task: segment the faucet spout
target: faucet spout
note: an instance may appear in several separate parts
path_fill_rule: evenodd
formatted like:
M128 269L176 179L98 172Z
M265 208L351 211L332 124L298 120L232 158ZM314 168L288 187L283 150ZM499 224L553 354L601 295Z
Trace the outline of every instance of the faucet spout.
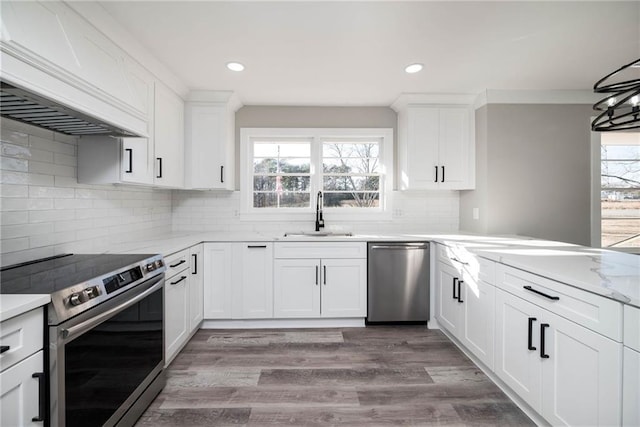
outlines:
M321 228L324 228L324 224L322 208L323 196L321 191L318 191L317 195L316 204L316 213L315 230L316 232L320 231Z

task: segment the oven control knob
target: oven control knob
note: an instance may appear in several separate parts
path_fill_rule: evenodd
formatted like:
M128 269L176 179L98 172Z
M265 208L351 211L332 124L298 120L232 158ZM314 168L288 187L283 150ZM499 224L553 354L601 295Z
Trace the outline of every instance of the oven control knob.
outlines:
M81 300L81 296L79 293L75 293L71 295L69 301L71 305L75 306L80 305L83 301Z

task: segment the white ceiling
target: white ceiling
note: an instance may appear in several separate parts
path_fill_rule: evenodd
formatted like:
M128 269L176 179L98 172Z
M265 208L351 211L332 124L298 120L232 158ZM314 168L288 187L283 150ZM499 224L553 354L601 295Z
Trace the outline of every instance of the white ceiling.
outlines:
M236 91L244 105L389 105L402 93L414 92L437 93L478 93L486 89L523 90L591 90L594 82L609 72L640 57L640 1L569 2L547 1L536 2L382 1L259 2L179 1L103 1L103 7L191 89ZM403 71L404 66L416 62L425 63L425 70L411 76ZM230 61L242 62L247 68L241 74L227 70L225 64Z

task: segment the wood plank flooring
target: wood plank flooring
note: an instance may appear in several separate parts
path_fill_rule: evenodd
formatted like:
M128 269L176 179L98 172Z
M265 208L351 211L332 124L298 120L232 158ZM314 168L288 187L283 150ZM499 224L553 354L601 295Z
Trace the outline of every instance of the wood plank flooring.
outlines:
M420 326L376 326L363 328L284 330L199 330L167 370L167 385L138 422L137 427L186 426L407 426L455 425L484 426L516 426L535 425L508 397L439 331Z

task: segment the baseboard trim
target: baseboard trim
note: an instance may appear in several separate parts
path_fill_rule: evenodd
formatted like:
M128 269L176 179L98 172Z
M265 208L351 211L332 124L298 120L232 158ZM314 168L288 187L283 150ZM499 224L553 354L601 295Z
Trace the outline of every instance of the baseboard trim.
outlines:
M364 318L333 318L329 319L254 319L232 320L204 320L201 329L255 329L278 328L322 328L345 327L365 327L365 322Z

